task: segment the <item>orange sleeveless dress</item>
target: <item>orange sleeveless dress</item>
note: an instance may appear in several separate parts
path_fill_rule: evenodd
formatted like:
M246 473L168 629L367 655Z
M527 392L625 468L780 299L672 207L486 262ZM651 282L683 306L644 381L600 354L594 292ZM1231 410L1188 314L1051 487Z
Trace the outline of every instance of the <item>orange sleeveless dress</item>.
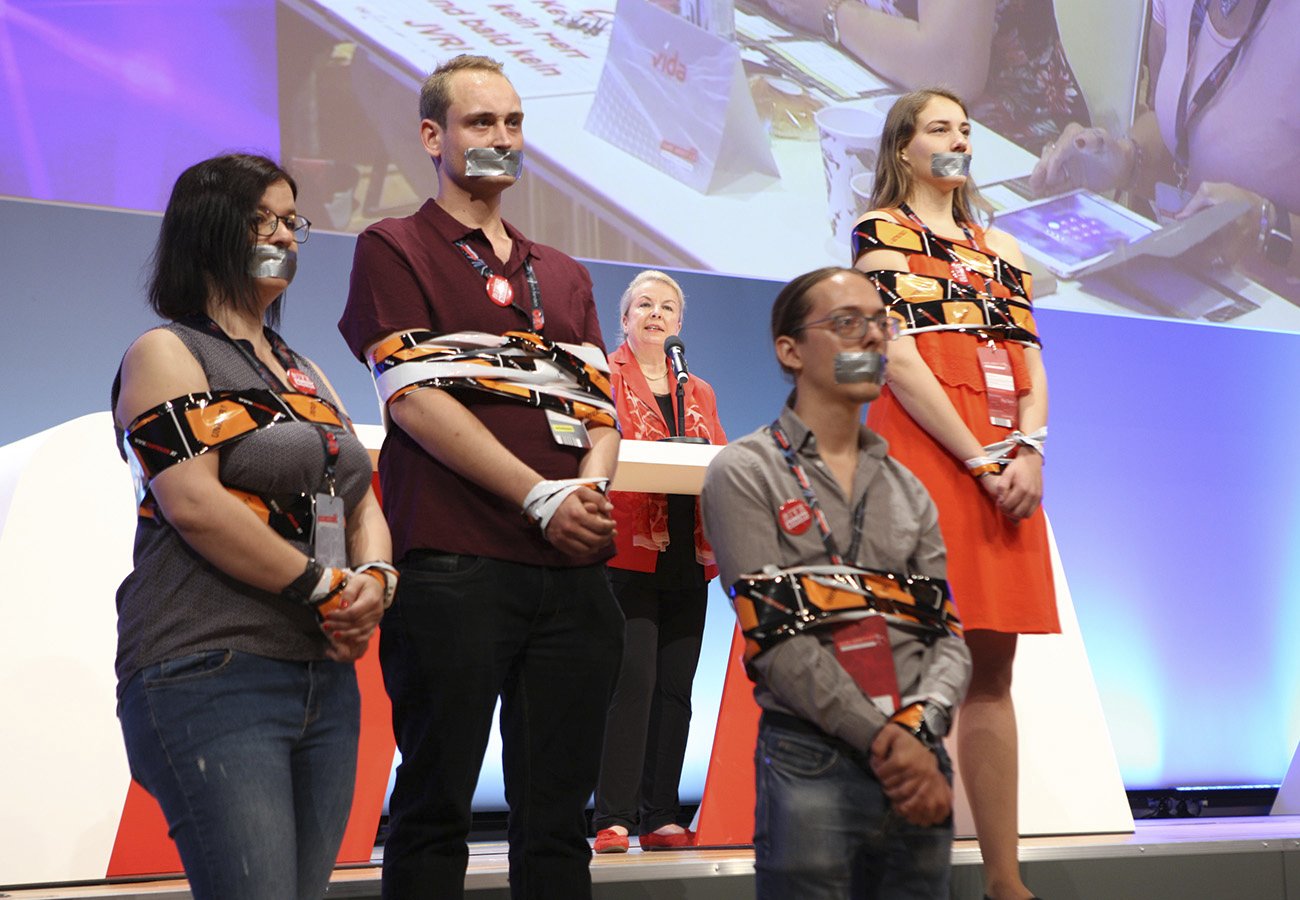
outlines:
M990 253L977 226L974 245L928 236L897 211L889 211L896 221L868 220L859 225L853 237L854 259L872 249L895 249L906 253L910 272L870 272L892 313L904 319L904 331L942 323L962 325L971 331L937 330L914 335L919 352L940 383L956 411L982 445L1006 439L1012 429L990 424L983 375L976 353L977 345L992 338L1007 351L1019 394L1027 393L1030 382L1023 344L1038 344L1032 314L1030 276ZM956 459L913 420L887 385L878 400L870 405L866 424L889 442L890 454L921 479L934 499L948 555L948 580L965 628L1014 633L1056 633L1060 631L1043 509L1018 522L1003 515L960 460ZM935 243L940 241L961 258L969 275L967 285L955 279L948 254Z

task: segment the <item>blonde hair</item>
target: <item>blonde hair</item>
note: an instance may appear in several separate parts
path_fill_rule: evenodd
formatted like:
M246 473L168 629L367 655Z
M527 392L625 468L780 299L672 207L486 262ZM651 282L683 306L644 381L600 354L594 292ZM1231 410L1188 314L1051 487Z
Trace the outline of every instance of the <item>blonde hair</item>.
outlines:
M907 201L913 189L913 171L902 161L902 153L916 134L919 116L924 107L934 98L944 98L957 104L967 115L966 104L955 94L943 87L930 87L907 93L899 97L888 112L881 137L873 190L870 205L872 209L893 209ZM972 180L968 178L953 194L953 214L958 223L977 224L977 210L991 221L993 208L979 193Z
M622 294L619 303L619 335L621 340L626 337L622 323L637 292L648 282L657 282L667 285L676 293L679 301L679 322L684 322L686 299L683 290L678 282L666 273L656 270L644 270L636 275Z

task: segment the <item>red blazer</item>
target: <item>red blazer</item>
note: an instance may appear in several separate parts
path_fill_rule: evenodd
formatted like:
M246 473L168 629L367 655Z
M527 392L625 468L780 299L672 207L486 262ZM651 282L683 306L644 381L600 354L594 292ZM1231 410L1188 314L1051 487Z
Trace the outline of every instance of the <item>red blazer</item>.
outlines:
M625 342L609 356L612 390L624 439L653 439L671 434L637 360ZM634 492L610 491L609 498L614 507L613 516L617 527L616 556L607 563L612 567L643 572L654 572L659 550L644 544L647 533L644 524L654 505L666 503L665 495ZM687 420L687 433L707 437L712 444L726 444L726 436L717 415L715 393L708 383L692 374L685 387L684 397ZM717 576L712 549L704 538L697 501L695 534L696 558L705 563L706 580ZM650 416L660 434L648 433L642 425ZM634 411L629 392L641 401ZM676 412L676 393L674 389L671 399ZM643 541L637 544L638 530Z

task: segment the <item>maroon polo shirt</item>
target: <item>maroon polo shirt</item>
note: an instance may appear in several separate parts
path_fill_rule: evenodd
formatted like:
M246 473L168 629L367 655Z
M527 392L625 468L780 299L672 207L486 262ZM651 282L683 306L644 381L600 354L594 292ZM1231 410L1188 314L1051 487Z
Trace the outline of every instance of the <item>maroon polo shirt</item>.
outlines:
M528 318L519 311L531 308L523 261L530 260L538 280L545 317L544 337L554 341L603 345L592 294L592 282L586 268L556 249L532 242L511 225L504 225L513 242L510 258L501 262L481 229L466 227L430 200L413 216L381 220L358 235L348 300L338 328L354 354L364 361L365 348L393 332L425 328L439 334L474 330L496 334L528 328ZM584 560L562 554L543 538L537 526L525 519L516 505L485 490L442 465L396 425L389 430L378 460L384 508L393 535L395 560L414 548L477 555L536 565L571 566L591 563L612 556L612 550ZM461 401L506 448L550 480L575 477L584 452L554 442L545 412L505 400L472 398ZM513 288L517 308L496 306L487 296L484 278L453 243L463 237L496 274L505 275Z

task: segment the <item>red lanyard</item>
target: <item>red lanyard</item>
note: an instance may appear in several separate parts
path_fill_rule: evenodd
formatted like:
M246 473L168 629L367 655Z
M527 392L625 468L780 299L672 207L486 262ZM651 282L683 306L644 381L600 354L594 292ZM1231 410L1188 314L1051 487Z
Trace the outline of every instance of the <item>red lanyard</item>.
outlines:
M494 273L484 260L470 247L466 238L453 242L474 269L485 279L487 295L498 306L515 308L530 321L530 330L539 334L544 330L545 319L538 282L530 260L525 258L523 267L530 294L531 310L526 311L513 302L514 292L507 279Z
M254 370L271 389L278 402L283 406L285 402L279 398L279 392L283 390L283 386L272 372L239 340L232 338L211 318L205 315L193 317L185 322L229 343L246 359ZM264 330L276 359L285 370L294 389L315 396L317 392L314 385L297 366L294 356L282 338L269 327ZM331 496L335 493L335 473L340 451L337 436L343 429L320 423L311 423L320 437L325 458L323 474L325 488ZM310 384L311 390L302 390Z
M774 441L783 454L790 470L801 490L818 528L824 545L832 564L839 565L855 565L862 538L862 522L867 496L866 491L855 506L852 513L853 530L847 563L839 551L819 502L803 467L798 461L792 444L777 420L772 423L770 430Z

